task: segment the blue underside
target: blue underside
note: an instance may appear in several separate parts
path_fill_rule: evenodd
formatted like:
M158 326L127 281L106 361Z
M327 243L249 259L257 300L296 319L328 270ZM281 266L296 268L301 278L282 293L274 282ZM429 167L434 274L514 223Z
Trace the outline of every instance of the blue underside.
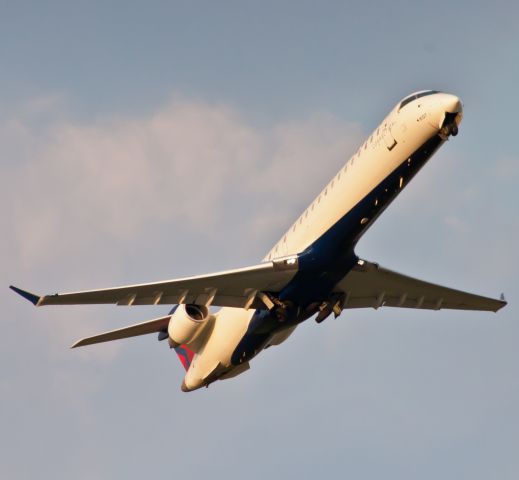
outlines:
M401 184L405 187L443 142L439 136L435 136L423 145L327 231L299 255L299 271L279 295L280 300L287 301L301 308L295 310L295 314L282 323L270 312L265 310L257 310L252 318L247 331L235 350L231 358L232 365L237 365L252 358L266 346L274 333L285 327L302 322L315 313L310 306L314 304L318 304L329 298L335 286L353 267L358 259L354 252L357 242L373 222L387 207L402 189ZM369 219L362 224L361 219Z

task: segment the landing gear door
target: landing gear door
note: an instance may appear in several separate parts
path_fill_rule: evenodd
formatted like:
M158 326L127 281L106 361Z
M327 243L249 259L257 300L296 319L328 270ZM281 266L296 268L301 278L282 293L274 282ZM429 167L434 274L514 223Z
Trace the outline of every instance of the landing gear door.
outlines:
M391 151L397 145L397 141L396 140L393 136L391 132L391 125L387 123L385 123L383 129L383 134L384 142L388 150Z

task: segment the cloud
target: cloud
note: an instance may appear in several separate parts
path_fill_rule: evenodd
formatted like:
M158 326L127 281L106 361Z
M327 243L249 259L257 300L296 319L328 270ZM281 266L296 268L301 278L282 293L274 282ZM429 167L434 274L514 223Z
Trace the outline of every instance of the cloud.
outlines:
M235 201L247 206L246 227L252 227L265 228L268 216L273 218L271 226L278 230L287 219L284 209L298 205L306 190L316 191L346 158L346 154L357 143L358 127L326 114L315 115L301 121L288 122L263 130L251 126L239 113L224 105L209 104L177 98L151 114L127 118L115 116L85 123L66 118L51 99L36 100L31 107L24 106L20 115L5 119L0 126L2 137L12 155L1 167L9 202L13 206L9 228L14 234L20 260L27 267L81 251L105 236L122 240L151 225L177 223L192 231L209 232L226 222L226 206ZM33 122L34 116L51 121L46 125ZM308 178L317 178L317 183L308 184ZM287 206L277 205L284 200Z

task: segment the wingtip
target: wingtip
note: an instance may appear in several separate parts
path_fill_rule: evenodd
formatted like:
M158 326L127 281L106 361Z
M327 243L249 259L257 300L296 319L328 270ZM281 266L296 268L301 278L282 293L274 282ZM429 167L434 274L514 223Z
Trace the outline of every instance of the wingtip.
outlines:
M496 312L498 311L506 306L507 306L508 302L505 300L501 300L500 305L496 311Z
M41 297L39 296L11 285L10 284L9 288L21 296L29 301L34 305L37 306L41 299Z
M88 337L77 340L74 344L73 343L70 347L70 349L74 349L80 347L81 347L92 344L88 341L90 340Z
M496 313L500 310L506 306L507 306L508 303L504 298L502 294L501 297L497 302L498 304L494 311L494 313Z

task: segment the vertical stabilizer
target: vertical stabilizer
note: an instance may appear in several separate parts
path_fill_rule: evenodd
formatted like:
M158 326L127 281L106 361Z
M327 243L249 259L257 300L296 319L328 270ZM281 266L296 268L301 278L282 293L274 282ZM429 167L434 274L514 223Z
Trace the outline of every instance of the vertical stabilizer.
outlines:
M188 370L191 364L192 360L194 356L194 352L188 347L185 345L181 345L177 347L174 349L186 371Z
M190 368L191 363L195 353L185 344L183 344L173 348L178 355L179 359L186 371ZM175 312L178 309L179 305L175 305L168 314L172 316Z

